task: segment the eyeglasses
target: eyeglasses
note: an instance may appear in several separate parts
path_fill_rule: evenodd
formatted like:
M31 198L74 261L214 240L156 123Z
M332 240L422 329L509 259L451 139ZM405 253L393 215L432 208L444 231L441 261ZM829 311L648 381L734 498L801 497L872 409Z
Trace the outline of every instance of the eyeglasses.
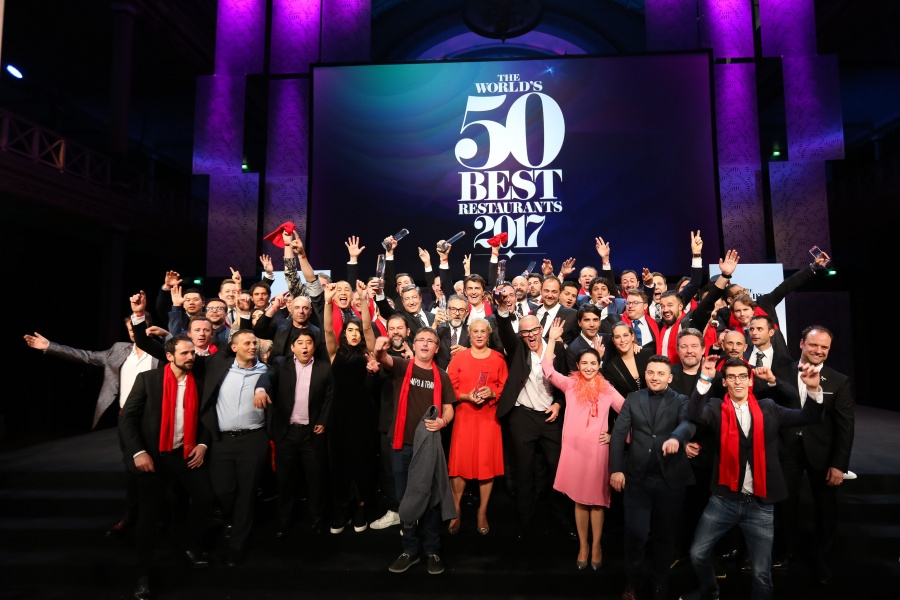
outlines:
M417 338L413 341L416 343L421 343L437 345L439 343L435 340L430 338Z
M626 306L635 306L645 304L644 302L640 301L626 301Z
M459 314L465 313L467 309L466 307L460 308L449 307L447 312L457 313L461 313Z
M524 337L528 336L528 337L540 334L542 328L540 326L527 330L520 330L519 334Z
M206 312L225 312L227 308L215 306L213 307L206 307Z
M725 377L726 380L730 382L741 381L746 381L749 379L749 375L745 373L740 374L727 374Z

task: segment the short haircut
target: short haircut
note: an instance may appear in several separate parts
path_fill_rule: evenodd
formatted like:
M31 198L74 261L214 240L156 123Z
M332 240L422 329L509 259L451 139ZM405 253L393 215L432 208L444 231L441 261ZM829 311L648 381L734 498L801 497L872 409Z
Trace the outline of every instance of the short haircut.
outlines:
M675 290L670 289L662 293L659 300L670 297L675 297L680 304L685 304L679 293Z
M332 283L332 279L331 276L323 272L318 272L320 273L316 273L316 277L324 279L327 283Z
M251 296L255 289L260 288L264 288L267 293L271 294L271 289L270 285L264 282L260 281L253 284L249 289Z
M641 278L635 270L628 269L624 270L620 273L620 280L627 274L634 274L638 280L640 282L641 282Z
M198 314L190 317L188 325L188 330L190 327L195 321L204 321L210 323L211 326L213 324L208 317L204 314Z
M227 284L232 284L237 285L237 282L233 279L228 278L230 279L225 279L220 283L220 287L219 290L222 291Z
M201 289L196 287L186 289L182 291L182 297L186 296L187 294L194 293L198 294L200 296L201 300L205 300L205 298L203 294Z
M527 274L526 279L538 278L542 283L544 279L544 278L543 274L538 272L531 272Z
M486 281L481 275L477 274L471 274L464 277L463 281L464 283L464 288L466 283L473 282L479 283L484 290L486 287Z
M468 304L468 299L464 296L459 295L457 294L453 294L447 298L448 305L450 301L460 301L465 303Z
M292 344L296 344L299 339L303 337L308 337L312 342L314 347L316 342L315 337L311 331L307 329L300 331Z
M834 336L831 330L821 325L812 325L805 328L801 333L801 340L806 341L809 334L813 331L818 331L826 334L830 337L833 342Z
M421 292L418 287L414 284L409 284L400 289L401 296L407 292L414 291L421 297Z
M229 343L236 343L238 338L247 334L253 334L255 335L252 329L232 329L229 340Z
M472 320L468 325L468 330L471 330L473 326L477 324L486 326L488 333L492 333L493 329L490 323L486 318L479 317Z
M749 322L753 322L755 320L766 320L767 325L770 330L775 328L775 324L774 320L770 315L766 314L759 314L751 317Z
M221 304L226 306L227 309L227 303L222 299L218 297L212 297L206 301L206 307L208 308L210 304L215 303L221 303Z
M571 287L576 289L576 294L580 289L580 285L577 281L566 279L561 284L561 288Z
M593 314L602 319L602 313L600 308L593 304L587 303L589 304L585 304L578 309L577 316L577 322L581 321L585 314L589 313Z
M757 308L757 304L749 295L745 294L741 294L733 298L731 306L733 307L736 302L740 302L751 308L755 310Z
M588 287L585 291L590 295L593 289L597 284L604 284L609 292L612 288L611 283L607 277L599 276L595 277L589 282Z
M666 356L658 354L653 354L655 355L650 356L648 360L648 365L651 363L658 363L665 364L671 371L671 364L669 358Z
M648 303L648 298L646 294L642 291L636 288L628 292L626 296L636 296L640 297L643 303L646 304Z
M721 368L722 375L724 375L728 367L740 367L746 370L749 375L751 370L749 365L742 358L736 357L728 357L724 362Z
M412 276L405 272L401 272L403 273L397 273L395 276L395 286L401 277L409 277L411 281L413 280Z
M193 346L193 342L190 337L184 334L180 334L175 336L174 336L167 340L164 345L164 349L167 354L172 354L174 355L177 344L184 341L191 343Z
M680 342L683 337L688 336L694 336L698 337L700 341L701 347L705 347L705 342L703 333L698 329L689 327L683 329L678 333L677 338L677 342Z
M415 338L421 333L427 333L431 334L436 342L439 342L440 338L437 332L434 328L425 326L427 327L421 327L416 333Z
M408 328L408 323L405 318L401 313L394 313L387 319L388 327L391 321L399 321Z

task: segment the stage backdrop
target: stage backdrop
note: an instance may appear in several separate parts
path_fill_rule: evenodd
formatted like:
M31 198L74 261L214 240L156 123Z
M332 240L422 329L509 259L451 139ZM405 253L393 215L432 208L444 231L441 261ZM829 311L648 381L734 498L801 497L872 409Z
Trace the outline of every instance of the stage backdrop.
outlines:
M435 243L463 230L466 235L454 245L450 265L458 276L463 253L473 253L473 271L485 274L489 239L502 232L509 233L502 255L508 259L507 277L523 271L530 262L550 257L557 271L563 259L575 256L578 266L598 264L593 242L598 235L611 243L614 270L648 268L673 276L686 274L690 265L689 231L702 230L707 261L717 260L720 249L709 53L651 55L377 65L315 66L313 73L311 201L307 242L315 264L343 271L346 235L359 235L367 248L362 275L372 274L380 240L404 227L411 232L397 250L397 269L422 277L415 246L429 249L436 266Z

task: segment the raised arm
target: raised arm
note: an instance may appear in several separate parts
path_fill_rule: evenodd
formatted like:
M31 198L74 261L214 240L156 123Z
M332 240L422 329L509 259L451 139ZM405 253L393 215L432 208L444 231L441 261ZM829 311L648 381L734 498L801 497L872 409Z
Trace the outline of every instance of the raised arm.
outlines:
M375 345L375 337L372 325L372 320L371 313L369 309L369 304L368 287L361 280L356 280L356 292L362 308L360 312L362 324L362 331L366 346L367 352L373 352Z
M545 377L549 379L554 386L563 391L567 390L572 384L572 380L568 377L560 373L554 368L555 350L558 341L562 340L563 324L563 319L557 318L553 320L548 332L547 348L541 362L541 366Z
M338 347L338 342L334 332L332 302L336 294L336 283L329 283L324 286L323 334L325 338L329 359L332 363L336 354ZM364 313L369 311L360 311Z

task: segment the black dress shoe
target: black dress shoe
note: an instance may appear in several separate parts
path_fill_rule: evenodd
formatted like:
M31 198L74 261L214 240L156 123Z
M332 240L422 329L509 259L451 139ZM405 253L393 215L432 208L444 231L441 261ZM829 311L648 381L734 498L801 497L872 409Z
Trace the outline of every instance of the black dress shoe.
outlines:
M185 555L195 569L205 568L209 566L209 558L208 553L190 550L186 550Z
M130 515L126 515L112 526L105 533L106 537L112 537L120 535L134 524L135 520Z
M150 600L151 596L151 590L148 576L142 576L138 578L136 587L133 596L134 600Z
M790 566L791 562L791 555L790 554L779 557L773 557L772 566L773 569L786 569Z

